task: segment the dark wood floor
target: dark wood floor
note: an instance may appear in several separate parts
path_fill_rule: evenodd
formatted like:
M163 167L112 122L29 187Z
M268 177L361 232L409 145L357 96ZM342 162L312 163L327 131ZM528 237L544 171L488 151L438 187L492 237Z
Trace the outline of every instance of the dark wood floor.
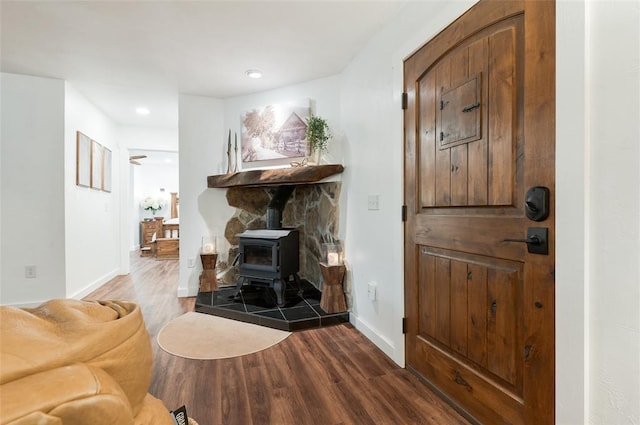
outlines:
M399 367L353 327L348 324L297 332L281 343L258 353L230 359L201 361L184 359L167 354L157 344L156 337L160 329L172 319L194 308L195 298L177 298L178 260L156 260L132 254L131 275L117 277L86 297L90 299L126 299L140 303L147 328L151 336L154 353L154 367L150 393L162 400L170 410L185 404L189 414L202 425L230 425L373 424L377 425L424 424L468 424L468 422L442 401L411 373Z

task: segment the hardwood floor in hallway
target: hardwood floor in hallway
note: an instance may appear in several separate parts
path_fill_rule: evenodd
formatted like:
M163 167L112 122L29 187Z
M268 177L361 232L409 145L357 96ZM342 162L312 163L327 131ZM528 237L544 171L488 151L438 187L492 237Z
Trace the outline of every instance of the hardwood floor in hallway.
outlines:
M341 424L366 425L469 424L466 420L444 402L416 377L405 369L400 368L351 325L347 324L296 332L281 343L260 352L236 358L217 360L190 360L168 354L158 347L156 337L161 328L172 319L194 308L195 298L177 298L178 274L178 260L157 260L131 253L131 274L115 278L84 299L126 299L140 304L147 328L151 336L154 355L153 378L149 392L162 400L170 410L185 405L189 414L202 425L336 425Z

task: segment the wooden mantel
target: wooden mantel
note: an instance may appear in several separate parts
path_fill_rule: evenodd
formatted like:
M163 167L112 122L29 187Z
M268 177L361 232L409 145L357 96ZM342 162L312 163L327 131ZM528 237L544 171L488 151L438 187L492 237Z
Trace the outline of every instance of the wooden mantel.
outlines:
M207 176L208 188L225 188L245 186L273 186L316 183L326 178L343 172L344 168L341 164L330 164L324 165L259 170L249 170L228 174Z

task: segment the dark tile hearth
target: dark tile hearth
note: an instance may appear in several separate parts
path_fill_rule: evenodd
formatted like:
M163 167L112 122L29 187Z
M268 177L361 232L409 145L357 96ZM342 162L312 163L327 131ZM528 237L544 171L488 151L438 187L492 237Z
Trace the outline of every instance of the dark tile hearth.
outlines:
M236 287L221 288L212 292L200 292L197 297L195 311L287 331L293 331L327 326L347 322L349 318L348 312L334 313L326 313L320 306L321 292L309 282L302 278L298 287L294 282L288 282L285 291L285 303L284 307L278 307L274 290L266 285L251 284L243 286L240 294L236 298Z

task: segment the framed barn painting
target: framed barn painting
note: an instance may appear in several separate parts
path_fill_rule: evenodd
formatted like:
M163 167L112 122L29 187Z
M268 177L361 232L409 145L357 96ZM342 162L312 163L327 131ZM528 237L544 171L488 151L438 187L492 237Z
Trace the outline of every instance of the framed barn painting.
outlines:
M302 101L269 105L259 108L254 108L243 113L241 117L241 158L244 163L250 162L282 159L288 161L292 158L301 158L309 154L305 136L306 128L306 119L310 114L310 101L307 99Z

